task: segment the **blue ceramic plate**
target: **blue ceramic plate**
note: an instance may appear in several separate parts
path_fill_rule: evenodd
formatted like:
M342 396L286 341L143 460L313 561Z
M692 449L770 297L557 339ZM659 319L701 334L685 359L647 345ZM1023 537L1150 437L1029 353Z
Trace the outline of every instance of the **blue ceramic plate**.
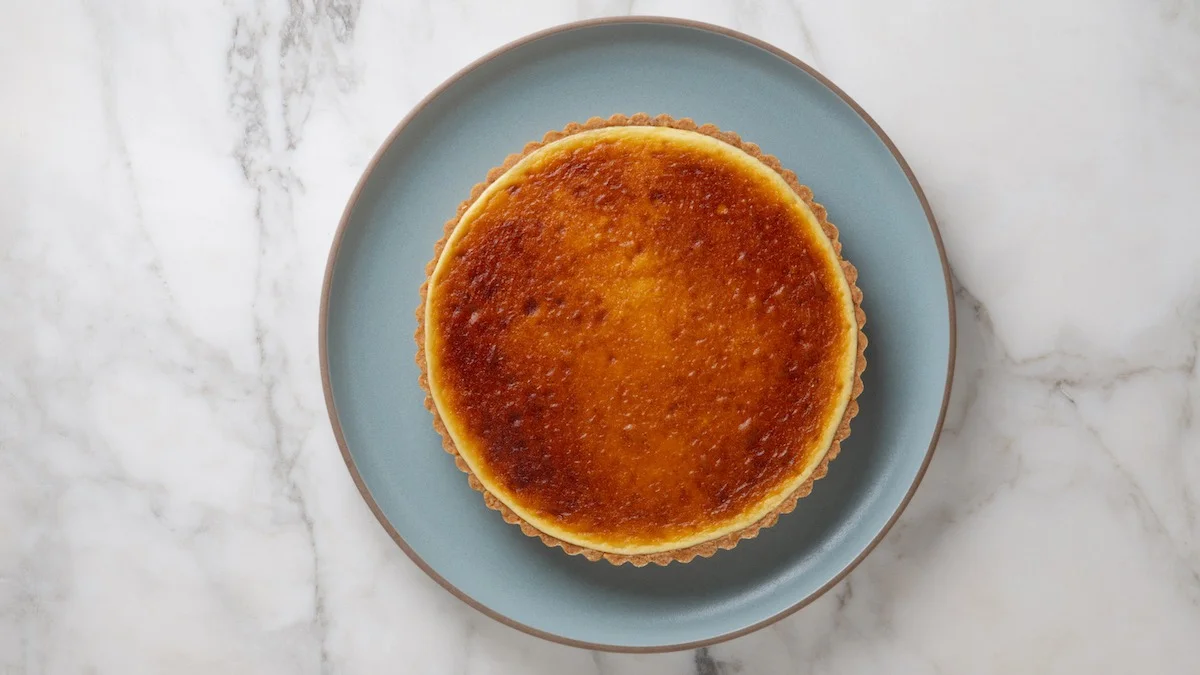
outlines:
M910 170L879 128L840 90L793 57L758 41L720 28L672 20L638 18L573 24L526 38L473 64L434 92L394 131L371 163L347 206L331 252L323 296L320 333L324 384L333 426L351 473L385 528L419 566L454 594L491 616L533 634L575 645L614 650L651 651L697 646L745 633L802 607L845 575L883 535L908 501L929 460L945 409L954 350L953 311L946 264L932 216ZM870 343L860 413L829 475L776 526L710 559L641 569L570 557L522 534L486 506L441 447L419 389L413 334L424 268L448 218L489 169L546 132L594 116L641 112L687 117L737 133L780 159L810 187L840 229L847 257L860 269Z

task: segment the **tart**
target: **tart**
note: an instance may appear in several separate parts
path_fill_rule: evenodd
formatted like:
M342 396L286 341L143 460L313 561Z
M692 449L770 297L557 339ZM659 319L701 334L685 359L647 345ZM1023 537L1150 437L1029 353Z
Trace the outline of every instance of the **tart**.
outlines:
M794 507L837 454L857 411L866 342L856 269L843 259L837 231L793 173L734 134L665 116L636 115L569 125L511 156L471 192L447 227L429 265L418 312L417 359L435 427L474 489L511 524L563 551L620 564L687 562L754 536Z

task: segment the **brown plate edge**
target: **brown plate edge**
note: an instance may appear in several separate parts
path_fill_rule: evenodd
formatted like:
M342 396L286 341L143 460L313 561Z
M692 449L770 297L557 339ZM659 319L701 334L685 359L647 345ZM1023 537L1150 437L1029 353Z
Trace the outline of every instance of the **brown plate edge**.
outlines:
M489 617L530 635L573 647L623 653L658 653L700 648L741 637L772 624L800 610L834 587L868 556L892 528L912 498L926 473L942 430L949 403L957 348L956 307L951 273L942 238L928 201L913 171L893 142L869 114L843 90L808 64L771 44L737 31L708 23L670 17L646 16L628 16L584 20L559 25L524 36L494 50L465 66L424 97L389 134L366 166L345 207L330 248L321 293L318 330L319 358L323 391L332 428L342 456L357 488L375 517L394 541L419 568L454 596ZM711 638L679 644L648 646L609 645L576 640L540 630L513 620L479 603L442 577L417 554L390 523L369 491L351 455L343 433L332 392L329 369L327 335L330 296L335 265L348 222L368 179L387 150L413 119L431 102L468 73L501 54L550 35L599 25L639 23L681 26L723 35L753 45L798 67L842 99L867 124L888 149L906 175L923 208L938 250L946 285L949 320L949 351L945 389L942 404L926 455L910 488L895 511L876 536L856 558L820 588L786 609L749 626Z

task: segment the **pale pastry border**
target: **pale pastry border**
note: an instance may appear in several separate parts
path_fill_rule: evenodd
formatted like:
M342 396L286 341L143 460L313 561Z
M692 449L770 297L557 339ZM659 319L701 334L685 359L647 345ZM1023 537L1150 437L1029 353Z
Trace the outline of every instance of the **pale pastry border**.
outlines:
M735 133L720 131L714 124L697 125L689 118L677 120L667 115L652 117L640 112L630 117L618 114L606 119L594 117L582 124L570 123L562 131L549 131L540 142L529 142L521 152L509 155L502 165L489 171L484 181L474 186L468 198L461 203L454 217L446 223L443 236L435 245L433 258L426 267L426 279L421 288L421 302L416 312L417 326L415 337L417 344L416 362L420 369L419 383L425 393L425 407L432 413L434 426L443 440L443 448L453 456L459 469L466 473L471 487L481 493L487 506L498 511L506 522L519 526L525 535L538 538L547 546L562 548L564 552L594 561L602 558L615 565L629 563L639 567L651 563L666 565L672 561L689 562L697 556L710 557L719 549L732 549L741 540L755 537L761 529L774 525L780 515L794 510L798 500L810 493L814 481L826 475L829 462L840 453L840 443L850 435L850 423L858 411L857 399L863 388L861 376L866 366L865 351L867 339L863 332L865 314L861 307L862 293L857 284L857 269L841 257L842 248L837 228L828 221L826 210L814 201L811 190L800 183L794 173L782 167L777 158L762 153L757 145L745 142ZM827 451L805 480L768 513L746 527L685 548L655 552L628 554L606 552L569 543L543 532L521 517L490 492L474 474L456 447L435 405L430 391L425 344L425 314L429 282L448 240L462 217L488 186L499 178L526 156L547 144L583 131L615 126L662 126L701 133L738 148L777 172L807 205L817 219L837 255L850 291L858 326L857 355L850 397L840 424Z

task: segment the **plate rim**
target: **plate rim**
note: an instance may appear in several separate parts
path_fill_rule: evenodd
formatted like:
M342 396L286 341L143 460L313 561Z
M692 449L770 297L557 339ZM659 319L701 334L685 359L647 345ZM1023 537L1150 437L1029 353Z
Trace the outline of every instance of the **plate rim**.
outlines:
M702 648L746 635L775 623L807 606L839 583L869 555L890 531L911 500L925 475L942 432L950 400L957 349L956 306L951 272L942 237L928 201L913 171L896 146L874 119L848 94L812 66L774 45L736 30L705 22L665 16L621 16L588 19L561 24L525 35L488 52L452 74L417 103L389 133L366 165L343 210L328 253L321 292L318 325L318 356L327 411L340 452L355 485L374 516L391 538L416 566L444 589L474 609L499 622L533 636L568 646L617 653L659 653ZM659 645L627 645L596 643L567 637L532 627L510 618L476 600L452 584L421 558L390 522L372 495L354 461L345 438L333 396L328 354L328 323L333 276L342 242L352 214L368 180L387 151L413 120L434 100L468 74L495 58L540 39L564 32L597 26L639 23L683 27L709 32L750 44L786 61L812 77L842 100L865 122L894 158L906 176L922 207L937 249L946 286L949 332L947 369L942 402L928 448L910 487L883 527L858 555L822 586L783 610L745 627L715 636L689 642Z

